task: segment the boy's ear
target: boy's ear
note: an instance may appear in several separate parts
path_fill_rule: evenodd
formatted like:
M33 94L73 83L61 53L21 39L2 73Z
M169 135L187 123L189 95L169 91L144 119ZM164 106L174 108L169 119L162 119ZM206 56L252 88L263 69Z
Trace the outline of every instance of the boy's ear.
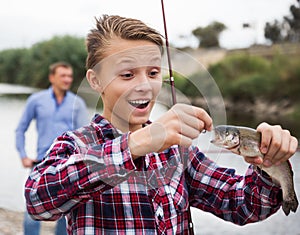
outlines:
M91 86L91 88L99 92L102 92L102 86L99 80L97 79L96 74L92 69L89 69L86 73L86 77L90 86Z

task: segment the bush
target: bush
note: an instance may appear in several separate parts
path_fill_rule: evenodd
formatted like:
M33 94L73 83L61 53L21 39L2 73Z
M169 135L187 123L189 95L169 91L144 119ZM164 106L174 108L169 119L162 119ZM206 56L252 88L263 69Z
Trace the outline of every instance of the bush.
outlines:
M202 95L200 90L198 89L199 87L199 82L201 85L201 89L204 89L205 85L205 78L207 78L208 74L209 73L197 73L192 75L188 77L186 77L178 73L174 72L173 77L174 75L174 80L176 89L180 90L183 94L189 97L197 97ZM168 77L165 77L164 80L168 79Z
M255 74L251 75L247 75L243 76L238 80L232 82L227 91L230 96L232 100L248 100L254 102L255 98L270 94L274 89L275 84L266 75L260 74Z
M241 76L246 75L258 73L262 73L269 69L270 65L270 62L263 58L255 56L251 56L244 54L235 54L237 55L232 55L225 58L225 59L218 63L209 67L209 71L215 80L218 82L226 81L226 82L240 79Z
M222 61L210 67L209 71L219 86L221 91L225 97L235 100L238 99L254 99L258 96L271 100L286 98L300 100L300 59L288 56L280 55L276 55L269 61L265 58L240 54L240 55L229 56Z

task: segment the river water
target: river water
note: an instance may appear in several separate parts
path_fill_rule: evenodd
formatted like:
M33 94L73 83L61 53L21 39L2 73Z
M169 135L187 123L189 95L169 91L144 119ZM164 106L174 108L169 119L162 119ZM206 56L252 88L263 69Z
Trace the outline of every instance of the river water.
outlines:
M0 208L4 208L17 211L24 211L25 207L24 205L23 188L25 180L28 175L29 171L22 167L18 154L15 148L15 129L24 108L25 100L8 97L0 97L0 106L1 112L0 119L1 141L0 156L1 160L0 167ZM192 213L196 234L213 235L221 234L240 235L242 234L249 235L254 233L268 235L281 235L285 234L300 235L300 208L296 214L292 213L287 218L281 210L276 214L266 220L265 221L240 227L224 221L208 213L192 208ZM215 160L221 166L236 168L237 172L243 174L247 168L247 164L242 159L242 158L232 154L226 153L221 154L209 143L210 133L200 135L198 139L193 142L197 145L210 157ZM26 145L29 156L35 156L36 141L37 139L34 122L32 123L26 135ZM295 185L297 194L300 195L300 153L298 152L291 160L295 176ZM153 119L157 118L162 110L160 107L156 107ZM92 116L94 111L90 109L90 115Z

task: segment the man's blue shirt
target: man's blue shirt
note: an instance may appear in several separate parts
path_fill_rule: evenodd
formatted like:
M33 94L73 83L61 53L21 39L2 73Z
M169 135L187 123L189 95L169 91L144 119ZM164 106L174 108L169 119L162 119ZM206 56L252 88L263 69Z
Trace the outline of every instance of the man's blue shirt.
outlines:
M52 87L48 89L41 91L30 96L27 101L25 109L16 131L16 146L21 158L28 157L25 148L25 134L32 120L36 119L36 126L38 134L37 149L37 161L42 160L45 154L51 145L54 139L66 131L73 130L87 124L88 119L86 105L82 98L69 91L68 90L61 104L57 103Z

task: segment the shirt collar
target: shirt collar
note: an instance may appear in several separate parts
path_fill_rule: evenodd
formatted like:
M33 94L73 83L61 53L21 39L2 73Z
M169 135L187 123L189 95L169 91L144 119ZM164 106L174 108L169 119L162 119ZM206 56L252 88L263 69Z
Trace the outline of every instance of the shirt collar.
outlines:
M121 135L121 132L116 129L109 121L102 116L96 113L92 120L93 125L94 123L94 128L99 131L101 131L104 138L105 139L113 139Z
M92 120L92 123L94 123L96 129L100 129L104 137L104 138L113 139L121 135L122 133L121 131L114 127L112 123L111 123L106 119L102 116L96 113ZM152 122L148 121L143 125L143 127L150 124Z
M48 89L48 90L50 93L53 99L56 101L56 97L52 86L51 85ZM68 96L69 92L70 91L66 91L66 93L64 97L64 99Z

